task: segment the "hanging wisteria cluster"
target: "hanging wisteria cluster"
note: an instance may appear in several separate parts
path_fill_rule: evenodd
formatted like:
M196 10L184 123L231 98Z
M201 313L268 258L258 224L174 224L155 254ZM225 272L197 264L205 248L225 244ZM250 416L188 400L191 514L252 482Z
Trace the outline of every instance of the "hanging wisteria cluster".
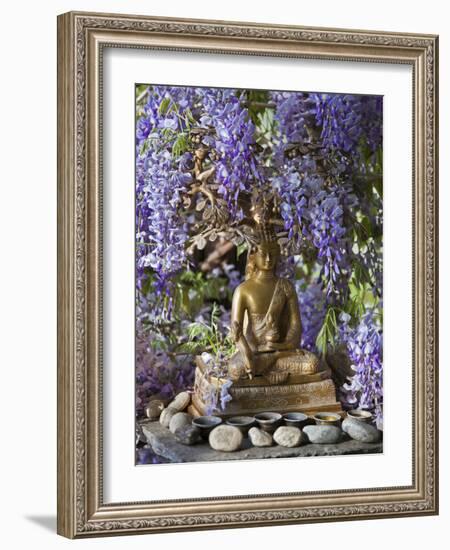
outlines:
M380 322L373 310L365 313L359 323L352 328L349 324L351 317L345 313L340 314L340 338L346 344L351 366L355 374L341 389L342 400L351 408L358 406L359 408L373 410L378 427L382 429L383 421L383 388L382 365L382 332Z
M168 378L175 377L170 390L190 384L193 365L181 367L178 357L180 343L186 343L186 323L203 322L206 310L219 302L224 320L231 301L214 287L219 278L224 288L234 288L244 276L243 262L238 257L248 244L240 234L245 215L244 205L249 196L270 192L275 196L284 234L285 264L296 284L303 324L302 347L325 354L341 343L347 347L355 375L340 390L345 404L374 410L379 424L382 418L382 326L380 322L382 297L382 98L374 96L141 85L137 87L136 154L136 248L138 339L142 344L137 376L143 402L150 390L168 390ZM194 277L203 258L201 251L226 240L227 231L238 252L234 252L234 266L216 268ZM157 357L149 344L149 329L164 352ZM162 362L161 375L155 376L153 366ZM199 295L204 308L193 307Z
M186 242L189 236L189 217L183 214L181 206L192 179L191 169L193 160L189 145L191 134L199 129L202 144L211 149L215 163L215 173L217 181L217 192L226 202L230 218L237 222L243 217L238 202L240 192L248 190L252 181L259 177L256 158L251 147L254 143L255 128L248 116L248 109L243 108L235 90L155 86L145 94L146 100L143 106L138 108L136 139L136 203L137 259L138 279L142 282L145 278L146 268L151 268L156 275L156 289L170 297L170 285L172 277L182 268L186 260Z
M378 216L382 209L381 195L374 194L367 176L373 176L377 166L376 154L381 150L382 122L381 99L368 97L282 92L270 94L275 106L275 118L278 128L278 140L274 147L275 168L278 173L272 181L282 200L281 214L291 242L298 247L303 240L313 245L316 250L315 259L321 268L321 279L328 296L342 303L348 299L348 285L355 262L365 266L373 259L373 240L369 234L363 236L364 250L359 248L355 259L354 248L355 232L362 232L365 228L363 224L368 218L366 211L369 206ZM375 286L380 283L381 255L377 255L378 264L374 261L370 275ZM369 160L364 161L364 153Z
M240 193L244 191L250 192L250 185L255 179L260 180L257 165L257 159L252 148L255 141L255 126L249 118L247 109L242 106L241 101L235 90L199 88L197 92L197 100L204 111L199 120L199 127L209 131L202 140L205 145L211 147L215 154L217 160L215 166L216 179L219 184L217 193L225 199L231 218L236 221L242 219L243 214L238 202Z
M137 121L136 140L136 214L137 276L138 284L142 284L145 279L146 268L151 268L156 275L156 287L159 293L168 288L171 276L182 268L185 257L184 249L187 238L187 230L186 222L180 214L180 205L188 184L191 180L190 174L182 170L184 158L173 154L173 147L180 135L184 135L187 129L189 108L192 101L192 93L189 89L156 87L147 96L147 100Z

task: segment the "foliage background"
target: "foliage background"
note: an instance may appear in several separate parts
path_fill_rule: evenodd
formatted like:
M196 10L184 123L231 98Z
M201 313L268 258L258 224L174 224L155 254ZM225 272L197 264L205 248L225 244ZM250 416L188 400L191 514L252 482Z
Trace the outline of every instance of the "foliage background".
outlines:
M143 84L136 86L136 187L137 415L141 416L149 397L157 392L168 397L192 384L194 354L207 351L215 359L230 353L229 318L232 291L243 280L246 254L251 244L242 229L247 221L242 199L253 202L262 194L275 195L284 233L280 234L285 254L279 274L291 278L296 285L303 325L301 346L331 358L336 351L344 352L348 375L339 379L339 397L346 408L362 407L374 411L378 426L382 426L382 97L319 93L159 86ZM203 168L214 172L208 183L216 201L194 190L199 176L195 169L195 152L200 146L208 151Z

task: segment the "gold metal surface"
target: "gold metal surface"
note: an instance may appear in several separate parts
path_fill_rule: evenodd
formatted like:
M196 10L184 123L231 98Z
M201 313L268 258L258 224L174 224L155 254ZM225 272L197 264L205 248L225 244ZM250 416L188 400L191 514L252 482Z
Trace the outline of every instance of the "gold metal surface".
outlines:
M228 369L229 377L233 380L252 379L256 376L264 376L269 383L275 384L287 381L290 374L303 375L318 372L319 360L314 354L306 350L295 349L301 338L301 321L297 295L293 285L288 279L278 278L276 271L280 251L276 241L261 240L255 253L249 255L246 272L252 274L234 290L231 314L232 335L238 351L230 360L230 365Z
M318 425L331 425L340 426L341 416L336 414L332 414L329 410L328 412L319 412L313 415L313 418Z
M325 369L311 375L291 376L282 383L273 383L264 376L259 375L251 379L244 379L234 382L230 389L231 400L221 416L226 417L241 415L252 415L268 411L278 412L283 414L289 412L303 412L311 415L321 411L342 412L341 405L337 402L335 386L329 369ZM195 376L194 393L192 399L193 406L191 411L196 417L206 414L207 407L202 397L211 393L211 386L218 389L223 381L207 375L207 369L201 357L196 358L197 365Z
M436 514L438 510L437 382L438 352L437 255L438 251L437 180L437 36L429 35L296 27L291 26L85 13L66 13L58 19L58 533L70 538L212 528L243 527L321 521ZM101 147L102 52L106 46L125 48L162 49L222 54L285 56L301 58L408 64L413 70L413 126L414 130L412 199L413 203L413 366L412 385L413 405L413 472L410 486L300 493L268 494L162 501L153 501L150 488L148 502L108 503L103 502L102 395L102 155Z

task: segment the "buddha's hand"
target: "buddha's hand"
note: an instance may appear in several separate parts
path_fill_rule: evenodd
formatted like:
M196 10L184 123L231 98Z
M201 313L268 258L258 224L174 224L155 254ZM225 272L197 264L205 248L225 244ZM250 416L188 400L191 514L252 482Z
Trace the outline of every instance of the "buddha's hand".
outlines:
M267 341L264 346L263 346L265 350L281 351L291 349L291 347L288 343L284 342L275 342Z
M250 364L251 363L245 362L245 371L247 375L250 380L253 378L253 370Z
M231 333L231 337L234 342L238 342L242 336L243 335L242 326L238 321L234 321L232 324L230 332Z

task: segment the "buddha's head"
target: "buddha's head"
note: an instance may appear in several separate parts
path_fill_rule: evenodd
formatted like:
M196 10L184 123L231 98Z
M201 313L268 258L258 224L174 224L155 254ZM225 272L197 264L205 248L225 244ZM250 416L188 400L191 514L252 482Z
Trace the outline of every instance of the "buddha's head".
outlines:
M278 244L276 241L270 242L265 241L259 245L255 252L254 252L249 255L247 263L246 278L249 278L256 274L257 270L266 271L275 271L280 254L280 249Z

